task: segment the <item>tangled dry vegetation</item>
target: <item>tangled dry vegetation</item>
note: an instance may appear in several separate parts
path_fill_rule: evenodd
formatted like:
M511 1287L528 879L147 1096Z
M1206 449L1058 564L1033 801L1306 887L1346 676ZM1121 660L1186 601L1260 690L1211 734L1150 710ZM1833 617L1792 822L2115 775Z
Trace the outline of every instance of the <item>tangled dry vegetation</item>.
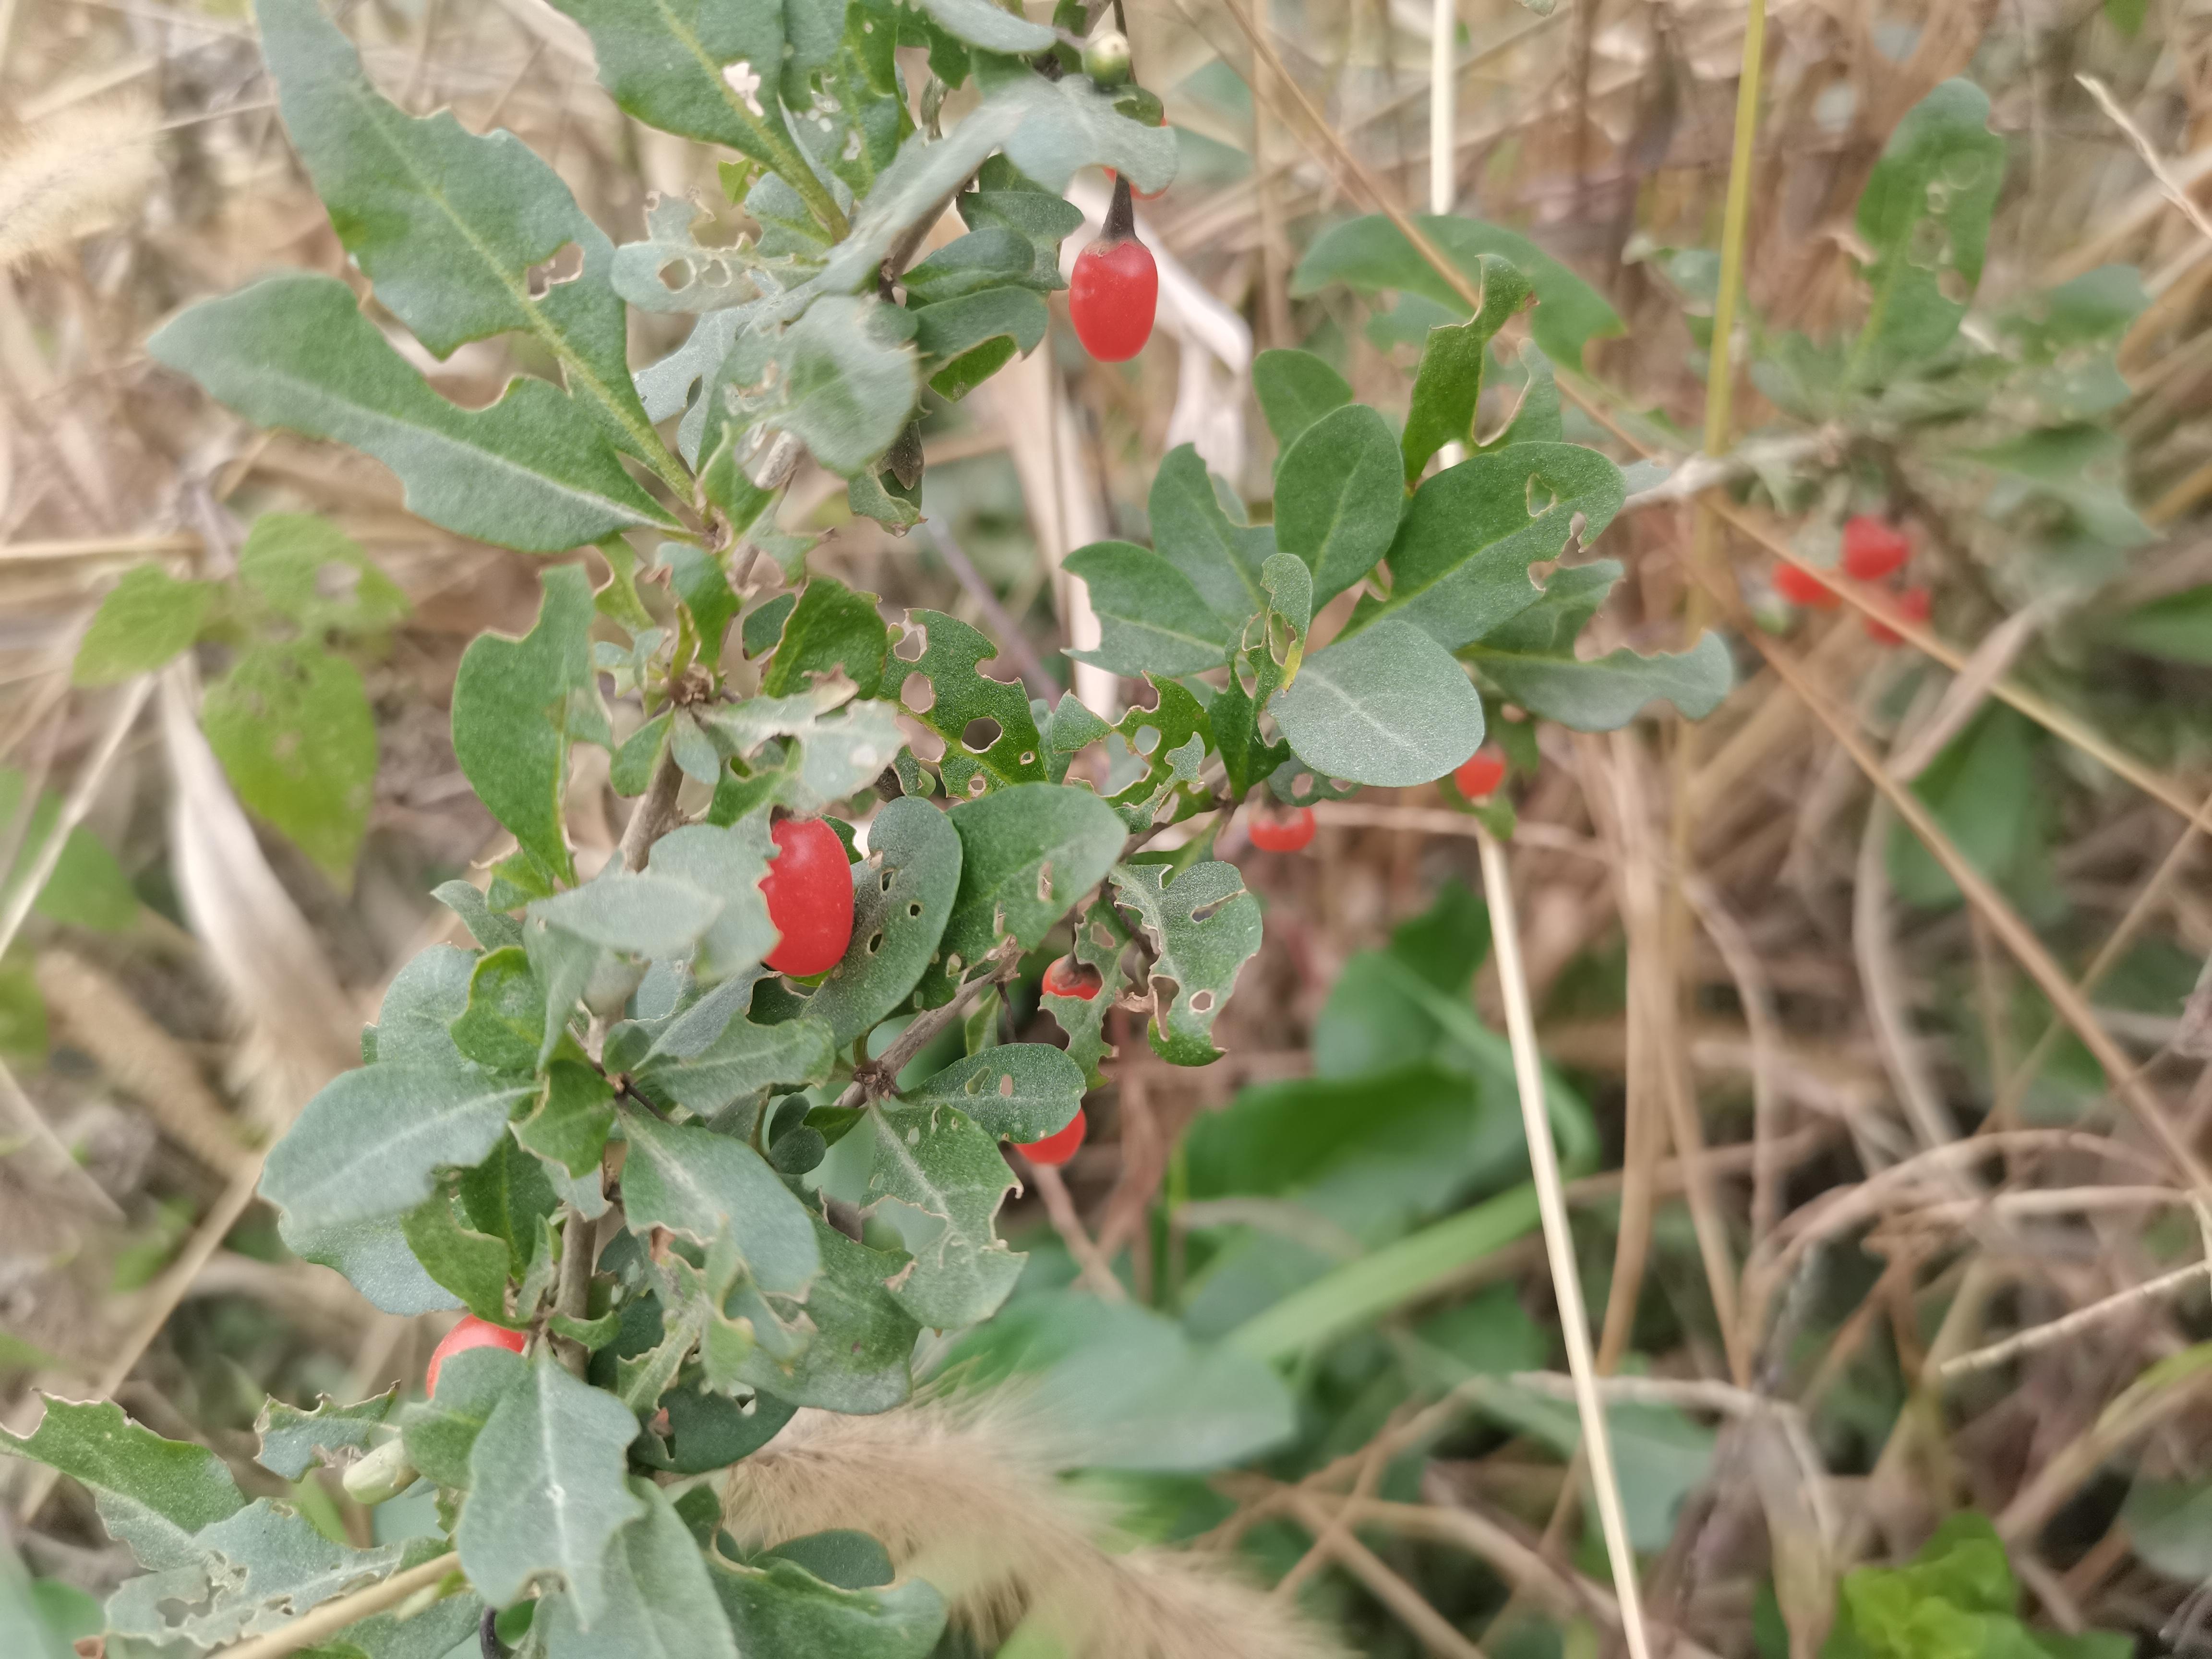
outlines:
M1784 1650L1817 1652L1838 1574L1902 1556L1964 1506L1994 1519L2034 1624L2212 1645L2212 1054L2196 965L2210 952L2207 649L2144 653L2116 621L2212 581L2212 11L2201 0L1782 0L1768 23L1743 303L1765 330L1820 332L1856 316L1852 206L1899 117L1942 79L1970 75L2014 154L1981 293L2001 301L2117 261L2142 271L2147 305L2118 346L2126 400L2100 422L2120 439L2106 485L2159 533L2123 556L2021 558L1986 480L1930 465L1896 432L1835 430L1763 452L1766 383L1739 385L1733 427L1768 490L1701 511L1680 489L1651 491L1605 549L1630 567L1607 619L1614 640L1652 649L1717 607L1737 625L1737 690L1701 728L1671 718L1601 738L1547 726L1517 805L1522 922L1549 1058L1579 1081L1596 1110L1602 1169L1571 1188L1601 1358L1628 1399L1718 1427L1645 1565L1647 1616L1679 1651L1749 1651L1770 1583L1790 1636ZM373 462L284 434L254 434L144 355L148 331L185 302L283 264L346 276L347 264L278 125L248 21L221 0L0 0L0 760L11 856L49 788L122 859L142 907L114 930L32 913L22 878L0 903L0 1375L9 1422L35 1415L30 1386L112 1397L161 1432L251 1456L262 1390L356 1397L418 1379L438 1323L375 1314L332 1274L285 1257L252 1198L259 1148L323 1079L350 1062L356 1030L392 965L447 925L428 890L499 849L454 766L444 714L460 646L486 628L520 631L536 603L533 563L408 518ZM1422 206L1428 174L1427 17L1411 0L1136 0L1136 56L1185 137L1183 176L1146 207L1147 240L1166 257L1161 335L1131 372L1083 360L1061 335L927 435L929 523L897 540L861 520L827 476L796 487L785 521L830 531L814 563L880 596L889 616L912 604L1011 619L1030 648L1014 672L1058 667L1070 597L1058 557L1140 520L1142 483L1163 451L1194 439L1248 496L1265 496L1272 456L1243 374L1260 348L1321 343L1364 399L1402 407L1408 360L1341 289L1295 295L1300 252L1331 221L1387 202ZM1458 210L1522 228L1609 298L1625 322L1568 387L1622 461L1688 453L1704 417L1702 302L1673 251L1718 242L1746 18L1735 3L1601 0L1540 15L1507 0L1465 0L1455 177ZM1215 1476L1182 1532L1243 1545L1370 1653L1498 1654L1558 1627L1615 1641L1619 1616L1553 1446L1480 1413L1464 1385L1356 1395L1321 1364L1303 1460ZM381 757L371 830L349 891L255 830L192 720L189 670L99 692L71 689L68 665L92 609L122 568L221 573L252 517L274 508L326 514L404 590L410 613L370 672ZM1309 1073L1313 1024L1354 953L1378 947L1449 882L1480 889L1468 821L1425 792L1372 791L1324 809L1313 856L1255 854L1225 840L1269 906L1219 1065L1188 1073L1153 1063L1125 1032L1094 1139L1009 1229L1048 1242L1055 1230L1091 1279L1174 1307L1193 1241L1226 1222L1177 1196L1176 1147L1241 1089ZM626 119L600 90L581 33L537 0L363 3L350 21L373 73L405 106L508 127L549 159L604 226L634 232L648 191L688 191L737 228L696 153ZM1875 643L1850 609L1801 617L1793 633L1745 613L1766 609L1778 552L1802 552L1772 507L1846 459L1917 526L1916 576L1935 590L1935 623L1898 649ZM115 1551L75 1492L5 1472L13 1484L3 1528L35 1574L104 1590L118 1574ZM1385 1313L1359 1340L1402 1343L1421 1322L1502 1283L1553 1320L1533 1241L1489 1253ZM459 403L485 404L526 363L496 342L416 359ZM613 846L623 811L598 774L576 781L568 823L586 850ZM1948 871L1892 850L1930 814L1972 866ZM1492 970L1473 995L1499 1025Z

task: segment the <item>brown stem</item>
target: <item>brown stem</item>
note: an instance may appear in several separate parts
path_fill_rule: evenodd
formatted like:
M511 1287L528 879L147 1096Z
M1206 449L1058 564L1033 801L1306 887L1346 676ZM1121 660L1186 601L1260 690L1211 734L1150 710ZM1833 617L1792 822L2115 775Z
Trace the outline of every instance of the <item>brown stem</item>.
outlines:
M645 868L652 845L672 826L684 775L677 763L672 743L668 751L662 756L646 793L634 810L618 847L624 870L634 872Z
M1109 207L1103 222L1100 240L1106 243L1116 243L1134 239L1133 202L1131 189L1126 176L1117 172Z

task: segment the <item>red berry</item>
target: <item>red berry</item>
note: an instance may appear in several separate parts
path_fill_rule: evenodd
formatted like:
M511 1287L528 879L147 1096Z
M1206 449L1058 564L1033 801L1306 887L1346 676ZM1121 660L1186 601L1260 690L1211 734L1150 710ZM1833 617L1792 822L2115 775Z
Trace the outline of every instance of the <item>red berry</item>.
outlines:
M1810 573L1795 565L1783 562L1778 566L1774 577L1774 586L1780 597L1790 603L1802 608L1821 610L1836 608L1841 598Z
M1931 614L1932 597L1927 587L1916 586L1905 589L1895 597L1895 610L1905 618L1914 623L1925 623ZM1865 630L1869 637L1883 645L1894 645L1902 642L1903 635L1871 616L1864 617Z
M1889 520L1872 514L1856 514L1846 521L1842 536L1842 566L1848 574L1862 581L1879 581L1901 568L1910 556L1910 544L1905 534Z
M526 1345L526 1333L499 1327L471 1314L459 1322L437 1345L428 1364L426 1390L434 1396L441 1363L454 1354L475 1348L498 1347L520 1354Z
M1073 1118L1060 1130L1038 1141L1025 1144L1017 1143L1015 1147L1033 1164L1053 1167L1064 1165L1070 1161L1085 1139L1088 1124L1084 1110L1079 1106Z
M1045 994L1088 1001L1095 999L1103 988L1103 976L1096 968L1078 962L1071 956L1059 958L1047 967L1042 977L1042 988Z
M1502 782L1506 773L1506 763L1503 756L1493 748L1486 746L1461 765L1452 775L1455 784L1463 797L1472 801L1486 798L1496 791Z
M1116 178L1113 199L1100 238L1087 246L1076 260L1069 292L1070 315L1079 340L1096 360L1112 362L1128 360L1141 351L1152 330L1158 295L1158 270L1151 252L1135 238L1129 185L1125 179Z
M1289 853L1302 850L1312 842L1316 828L1314 812L1308 807L1299 807L1279 817L1255 808L1248 820L1247 830L1252 843L1262 851Z
M770 834L779 850L761 884L770 919L781 935L776 947L765 957L768 967L799 977L823 972L841 960L851 937L854 913L852 876L844 845L828 823L818 819L784 819L774 824Z

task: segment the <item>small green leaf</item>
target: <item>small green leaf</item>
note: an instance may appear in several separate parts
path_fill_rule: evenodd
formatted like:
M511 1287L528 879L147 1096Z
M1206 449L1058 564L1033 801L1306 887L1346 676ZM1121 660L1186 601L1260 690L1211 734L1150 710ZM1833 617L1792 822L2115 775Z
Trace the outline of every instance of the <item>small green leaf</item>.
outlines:
M1068 653L1076 659L1131 678L1152 671L1166 676L1195 673L1219 665L1228 653L1231 627L1207 605L1187 575L1160 555L1122 541L1092 544L1067 556L1064 568L1085 581L1103 631L1097 647Z
M667 1102L728 1127L725 1116L750 1114L773 1085L800 1086L827 1079L836 1057L830 1030L821 1020L804 1017L757 1025L739 1012L753 989L750 979L730 980L656 1028L640 1022L626 1029L650 1040L644 1054L632 1061L635 1085L653 1100ZM620 1052L611 1033L611 1051Z
M1734 685L1734 669L1728 647L1717 634L1705 632L1688 652L1644 656L1624 647L1595 659L1522 657L1490 651L1486 642L1463 653L1504 697L1533 713L1581 732L1611 732L1628 724L1645 705L1656 700L1668 700L1686 718L1700 720L1717 708Z
M956 1108L986 1133L998 1139L1025 1144L1046 1138L1067 1126L1081 1103L1085 1088L1083 1070L1066 1053L1046 1044L1010 1042L953 1062L901 1097L907 1109L944 1103Z
M455 1212L455 1178L442 1178L437 1191L407 1215L402 1225L409 1249L433 1281L452 1291L477 1317L504 1324L509 1321L507 1295L510 1268L510 1249L506 1241L469 1225Z
M547 1009L544 988L535 977L525 949L509 945L486 953L477 960L470 981L468 1007L451 1025L453 1046L464 1058L497 1071L526 1072L536 1071L547 1034Z
M459 1298L428 1277L405 1241L403 1215L391 1214L333 1226L314 1227L280 1217L279 1231L286 1245L301 1259L338 1271L374 1306L388 1314L408 1316L459 1307Z
M453 690L452 729L456 759L483 805L528 851L566 882L574 878L566 840L562 804L571 740L610 741L591 664L589 635L593 612L588 579L580 567L561 565L543 573L544 599L532 632L519 641L493 634L479 635L463 654Z
M1302 434L1328 414L1352 402L1352 388L1344 378L1319 357L1300 349L1273 349L1261 352L1254 360L1251 371L1254 391L1280 453L1286 454Z
M840 1050L864 1034L904 1003L920 981L941 939L958 889L963 863L962 840L949 815L921 800L904 796L884 805L869 826L869 856L854 867L854 915L850 945L807 1005L811 1017L826 1023Z
M955 401L1018 354L1025 355L1042 341L1049 314L1043 299L1027 286L1008 284L931 302L915 311L916 346L933 389Z
M1181 681L1148 673L1157 700L1151 709L1132 706L1115 727L1131 752L1145 760L1145 772L1109 799L1129 829L1139 831L1157 823L1176 822L1207 805L1213 798L1200 776L1212 732L1206 710Z
M1389 547L1404 507L1398 449L1382 416L1364 405L1352 404L1316 418L1285 451L1277 471L1274 523L1278 547L1301 560L1313 574L1313 602L1316 608L1364 578Z
M1010 1294L1025 1261L994 1236L994 1222L1005 1194L1016 1182L994 1138L940 1097L921 1103L886 1103L866 1109L874 1137L874 1158L863 1196L864 1213L886 1221L901 1233L915 1259L913 1270L891 1289L892 1296L921 1324L940 1329L958 1328L989 1316Z
M1149 512L1156 552L1184 574L1214 615L1233 629L1266 605L1258 569L1275 550L1272 529L1249 526L1230 516L1223 499L1228 490L1210 475L1194 447L1186 443L1169 453L1156 475L1149 499Z
M878 596L854 591L830 576L812 576L793 605L787 595L781 598L781 635L775 636L775 653L760 682L763 695L779 698L811 690L816 676L842 672L854 684L856 697L871 700L883 696L890 633L878 611ZM757 656L765 647L754 647L752 620L747 619L747 654Z
M631 1493L646 1509L643 1519L624 1528L605 1557L604 1611L592 1620L586 1634L575 1599L558 1594L548 1597L540 1609L547 1659L599 1659L618 1654L623 1659L738 1659L738 1650L703 1558L668 1496L650 1480L632 1480Z
M502 1243L507 1252L507 1270L518 1280L526 1275L546 1224L559 1212L560 1200L544 1164L512 1137L503 1138L486 1161L458 1176L459 1210L471 1227Z
M915 352L891 333L894 319L903 314L871 297L829 295L818 300L776 339L769 360L774 373L768 401L757 413L760 422L798 437L822 466L848 478L861 472L885 452L907 424L920 388Z
M1101 975L1100 989L1090 999L1059 995L1045 989L1040 996L1040 1005L1052 1014L1066 1036L1066 1055L1081 1069L1087 1086L1100 1087L1105 1081L1101 1062L1116 1051L1103 1037L1106 1016L1118 1001L1126 981L1119 963L1128 939L1127 932L1109 896L1102 896L1076 924L1072 956Z
M387 629L404 617L409 608L404 592L350 537L316 514L270 514L256 518L238 555L238 579L264 604L313 637L333 629L356 635Z
M374 1431L389 1418L399 1395L397 1384L385 1393L355 1405L341 1406L323 1395L313 1409L304 1411L272 1398L266 1402L255 1425L260 1440L258 1462L286 1480L297 1480L319 1462L331 1462L328 1453L359 1451L376 1443Z
M626 1115L623 1128L631 1152L623 1175L627 1211L634 1227L664 1226L708 1244L727 1235L743 1257L755 1281L769 1291L794 1296L803 1291L819 1270L821 1261L805 1208L750 1146L696 1126L665 1124L646 1113Z
M638 1431L635 1416L611 1396L576 1380L548 1356L527 1366L525 1376L500 1397L470 1450L471 1494L454 1535L462 1568L477 1590L495 1605L514 1601L535 1580L564 1580L581 1623L594 1624L609 1605L608 1544L616 1532L644 1512L645 1504L624 1487L624 1451Z
M960 884L939 946L939 958L924 981L924 991L932 1004L949 1000L955 987L1002 939L1012 936L1023 950L1034 949L1083 893L1104 877L1127 840L1127 830L1111 806L1085 788L1037 784L1003 791L952 807L949 815L963 846Z
M484 1159L502 1133L512 1109L533 1091L452 1062L390 1061L341 1074L316 1094L268 1156L259 1191L298 1225L312 1231L391 1215L412 1208L429 1195L438 1168L472 1166Z
M543 1096L529 1115L514 1120L510 1127L518 1142L528 1151L578 1178L595 1175L615 1116L612 1088L595 1068L581 1062L555 1060L547 1069Z
M1528 302L1532 290L1519 271L1502 260L1485 255L1479 263L1482 309L1466 324L1431 328L1419 362L1401 444L1407 486L1411 487L1437 449L1453 442L1472 449L1476 444L1474 424L1492 342L1510 317Z
M2112 637L2125 648L2184 663L2212 664L2212 585L2186 589L2137 607L2119 619L2112 630Z
M894 704L880 701L854 701L835 709L845 693L839 688L818 685L816 690L781 698L762 696L718 710L707 722L722 741L747 759L759 759L763 747L774 738L794 739L798 752L771 775L776 796L802 815L815 816L869 785L891 763L903 745Z
M335 278L294 272L266 278L228 296L196 304L150 337L147 349L160 362L190 376L251 422L349 444L386 464L402 479L410 512L462 535L528 552L567 551L628 527L676 523L626 471L598 423L547 380L518 377L498 401L481 410L463 410L434 391L361 312L352 291Z
M945 301L1015 283L1029 285L1036 264L1035 252L1026 238L1004 224L988 224L953 240L908 269L899 279L919 308L927 308Z
M1213 1024L1228 1000L1242 967L1259 949L1262 931L1259 902L1245 889L1235 865L1204 860L1174 876L1165 866L1122 863L1113 872L1115 903L1132 913L1153 955L1151 973L1153 1018L1147 1035L1156 1053L1176 1065L1205 1065L1219 1057L1210 1038Z
M981 675L978 665L998 657L1000 647L978 630L945 614L930 611L909 611L909 626L922 632L924 649L911 663L908 678L918 674L929 683L933 701L925 710L906 704L908 711L945 740L947 748L939 767L948 794L957 800L1006 785L1042 781L1047 775L1040 754L1041 740L1023 687ZM969 747L969 729L980 725L994 726L995 732L977 732L981 747Z
M214 582L176 580L157 565L147 564L129 568L104 598L77 650L70 672L73 684L87 687L114 684L159 667L193 645L218 592Z
M1062 783L1075 756L1088 744L1105 738L1114 729L1070 692L1066 692L1040 722L1048 781ZM1033 720L1042 706L1041 702L1033 706Z
M460 1351L441 1363L436 1393L430 1400L403 1405L398 1416L408 1458L434 1485L462 1491L471 1486L471 1452L500 1401L525 1386L531 1367L520 1355L503 1348L487 1346Z
M522 942L522 926L512 917L490 908L482 890L465 881L454 880L445 883L433 890L432 896L459 916L481 946L490 951Z
M1051 28L1029 21L988 0L920 0L928 15L949 33L965 43L993 52L1011 55L1032 55L1052 49L1058 38Z
M1054 291L1066 287L1059 265L1059 244L1084 224L1082 211L1056 194L1038 187L999 188L987 179L979 179L980 187L956 196L955 205L963 222L973 230L997 224L1015 232L1030 246L1034 261L1028 282L1041 291ZM993 164L985 164L987 176Z
M1281 732L1300 759L1320 774L1364 784L1407 787L1441 777L1471 757L1481 743L1485 726L1480 697L1459 665L1421 630L1404 622L1388 620L1334 642L1306 660L1296 684L1277 695L1270 707Z
M695 943L714 925L723 908L717 896L693 883L658 871L638 875L612 868L590 883L530 904L529 919L598 947L651 959L675 959L687 955Z
M228 673L207 688L201 718L209 741L243 804L285 834L341 888L350 888L353 866L366 830L378 759L377 731L361 674L350 663L311 643L282 642L252 647L240 656Z
M45 1396L45 1413L30 1434L21 1437L0 1427L0 1447L67 1474L94 1492L101 1517L110 1532L131 1545L144 1566L171 1566L189 1557L191 1536L241 1510L245 1501L221 1458L204 1446L167 1441L127 1418L119 1407L109 1402L78 1404Z

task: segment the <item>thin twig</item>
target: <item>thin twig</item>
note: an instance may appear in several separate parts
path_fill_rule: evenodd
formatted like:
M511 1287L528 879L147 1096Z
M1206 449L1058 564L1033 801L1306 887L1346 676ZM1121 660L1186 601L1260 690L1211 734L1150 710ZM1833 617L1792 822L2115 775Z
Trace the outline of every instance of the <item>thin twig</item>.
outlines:
M2153 174L2165 197L2182 212L2199 234L2212 242L2212 221L2179 182L2146 137L2099 79L2087 73L2076 75L2077 82L2086 88L2105 112L2131 142Z
M420 1590L434 1585L447 1575L458 1571L458 1556L448 1553L359 1591L326 1602L283 1628L225 1650L220 1659L282 1659L317 1644L350 1625L404 1601Z
M1577 1384L1577 1411L1599 1514L1612 1567L1630 1659L1648 1659L1650 1650L1643 1620L1633 1555L1629 1542L1605 1416L1600 1400L1570 1226L1545 1100L1545 1091L1528 991L1522 967L1512 889L1505 853L1486 833L1477 840L1518 1091L1558 1307L1571 1372Z
M1317 1539L1328 1538L1333 1557L1357 1577L1433 1653L1449 1659L1486 1659L1482 1650L1443 1616L1414 1588L1350 1534L1332 1534L1330 1516L1315 1498L1294 1490L1289 1502L1301 1525Z
M862 1066L836 1103L840 1109L858 1109L893 1090L898 1074L913 1058L945 1029L963 1018L986 991L1011 980L1018 967L1018 957L994 973L980 975L963 983L950 1002L917 1015L880 1057Z
M1081 1278L1106 1301L1127 1301L1127 1292L1114 1274L1109 1262L1086 1230L1058 1168L1023 1159L1042 1200L1052 1224L1079 1264Z
M2195 1262L2124 1290L2061 1317L2017 1334L2007 1339L1945 1361L1936 1370L1942 1380L1996 1366L2025 1352L2034 1351L2095 1324L2116 1312L2168 1295L2212 1276L2212 1259Z
M153 675L140 675L117 698L111 720L64 803L61 811L0 914L0 955L6 951L58 863L72 830L82 821L103 784L124 741L155 685Z

